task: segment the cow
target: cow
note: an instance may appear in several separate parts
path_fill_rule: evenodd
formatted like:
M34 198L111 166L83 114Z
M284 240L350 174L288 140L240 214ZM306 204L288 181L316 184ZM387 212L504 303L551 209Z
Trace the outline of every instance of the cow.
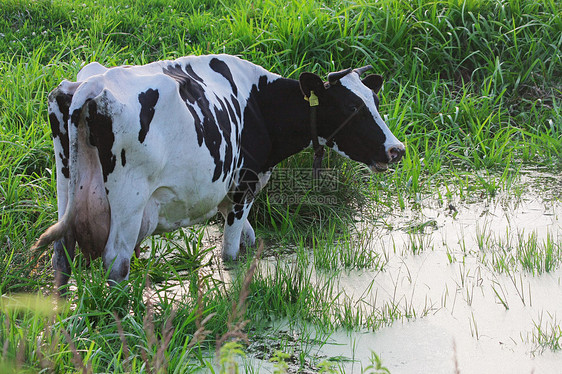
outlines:
M315 150L326 146L348 158L365 164L375 172L385 171L389 163L399 162L406 148L391 132L379 113L378 93L383 83L382 76L373 74L360 78L372 66L329 73L327 83L314 73L302 73L298 80L284 78L248 61L229 55L205 55L153 62L145 65L107 68L95 62L87 65L78 73L76 82L64 80L48 97L48 110L55 151L58 209L58 222L46 229L34 246L43 248L54 241L53 266L58 289L68 283L76 242L87 259L102 258L111 283L128 279L131 259L143 239L155 233L167 232L207 220L220 211L225 221L222 248L223 259L236 259L241 247L255 245L255 233L247 218L256 193L266 184L274 165L314 144Z

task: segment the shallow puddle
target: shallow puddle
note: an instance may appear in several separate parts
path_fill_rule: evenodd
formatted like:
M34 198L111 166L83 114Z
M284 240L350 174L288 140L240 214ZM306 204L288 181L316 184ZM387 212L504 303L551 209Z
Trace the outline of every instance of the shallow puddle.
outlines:
M387 260L381 270L341 271L336 283L338 298L347 307L355 308L365 322L375 315L384 326L375 331L348 332L342 331L332 334L327 343L317 346L317 357L336 358L341 372L359 372L368 365L371 352L376 352L392 373L482 373L553 373L562 371L562 270L559 263L562 258L562 203L559 199L562 177L544 174L541 180L524 175L522 179L526 184L519 198L503 195L472 202L443 202L429 197L404 210L382 217L380 221L362 224L360 234L371 238L364 249L378 252Z

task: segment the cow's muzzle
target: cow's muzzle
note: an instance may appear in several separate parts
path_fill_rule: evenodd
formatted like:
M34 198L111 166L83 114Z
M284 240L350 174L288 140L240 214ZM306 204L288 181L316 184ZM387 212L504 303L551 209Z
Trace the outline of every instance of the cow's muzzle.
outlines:
M375 173L382 172L386 171L388 168L388 164L383 162L375 162L374 164L370 166L370 170Z
M405 149L404 145L400 143L401 144L391 146L386 150L387 162L374 162L370 167L371 171L376 172L383 172L387 170L389 163L395 163L399 162L405 153Z
M394 163L399 162L405 153L405 148L403 144L399 144L399 145L392 146L387 149L386 153L388 158L388 162L390 163Z

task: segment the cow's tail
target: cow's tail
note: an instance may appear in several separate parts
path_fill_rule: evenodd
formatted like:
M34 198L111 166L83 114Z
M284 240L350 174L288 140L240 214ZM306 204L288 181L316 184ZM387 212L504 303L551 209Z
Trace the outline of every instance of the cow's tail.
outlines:
M65 212L64 216L56 223L48 228L39 238L33 246L32 250L48 246L51 243L63 237L68 230L69 224L70 219L67 217L67 213Z
M88 102L86 101L72 116L68 127L69 143L69 174L70 174L67 205L63 216L56 223L51 226L41 235L32 248L32 250L48 246L51 243L62 238L68 231L71 227L76 211L75 204L76 206L76 187L78 183L80 170L77 165L79 154L79 137L85 137L87 132L85 120Z

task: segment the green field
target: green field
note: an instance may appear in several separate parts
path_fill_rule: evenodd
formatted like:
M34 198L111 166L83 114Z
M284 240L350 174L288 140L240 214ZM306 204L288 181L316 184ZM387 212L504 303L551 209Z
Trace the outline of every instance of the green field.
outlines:
M345 372L349 362L356 362L355 371L385 373L377 356L358 358L313 354L313 347L326 345L334 331L367 331L375 335L395 322L422 321L435 310L392 301L364 309L340 290L344 276L376 272L394 279L395 261L408 262L440 252L447 266L458 268L456 292L448 288L440 309L451 308L452 293L472 307L475 289L490 286L491 298L505 312L533 306L534 324L520 344L534 347L533 354L550 352L562 366L560 309L537 308L538 290L532 303L531 285L547 276L561 280L562 244L562 32L562 2L551 0L347 1L81 0L2 0L0 8L0 260L0 372L189 372L201 369L228 373L237 365L249 372L260 372L258 364L245 356L277 361L266 370ZM29 247L57 218L55 165L47 113L47 94L64 79L74 80L79 69L93 60L108 66L146 63L189 54L225 53L237 55L279 74L295 79L306 70L325 76L328 72L370 64L385 78L379 111L393 132L407 147L405 158L386 173L373 175L363 166L328 152L323 164L339 183L329 191L314 191L276 184L260 194L251 217L258 237L265 239L263 256L252 282L243 280L252 258L224 267L212 254L220 234L209 234L217 225L218 217L202 227L145 240L145 256L133 263L129 286L108 288L101 262L87 268L79 255L75 262L69 301L54 311L50 250L31 252ZM497 205L505 208L508 228L490 218L465 227L453 240L433 236L467 220L471 211L492 212ZM532 220L550 217L548 234L519 218L535 208L526 208L530 195L545 212ZM307 151L281 163L282 172L312 167L312 152ZM472 310L469 332L479 342L483 324ZM472 261L490 277L472 285ZM273 336L278 352L263 349L265 339ZM290 321L287 336L276 331L279 321ZM548 286L552 295L562 295L561 281ZM274 201L273 196L301 197L298 202ZM392 367L393 362L381 354L382 366ZM172 296L178 285L185 290Z

